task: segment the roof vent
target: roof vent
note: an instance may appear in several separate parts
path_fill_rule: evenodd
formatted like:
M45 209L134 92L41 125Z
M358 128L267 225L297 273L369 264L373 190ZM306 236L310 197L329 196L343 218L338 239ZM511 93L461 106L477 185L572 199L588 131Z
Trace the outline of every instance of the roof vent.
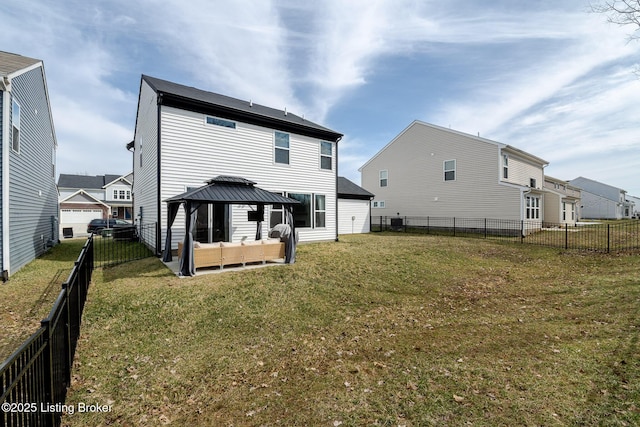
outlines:
M285 107L284 111L284 115L287 116L287 108Z
M252 101L251 99L249 102L249 106L252 107L253 106Z

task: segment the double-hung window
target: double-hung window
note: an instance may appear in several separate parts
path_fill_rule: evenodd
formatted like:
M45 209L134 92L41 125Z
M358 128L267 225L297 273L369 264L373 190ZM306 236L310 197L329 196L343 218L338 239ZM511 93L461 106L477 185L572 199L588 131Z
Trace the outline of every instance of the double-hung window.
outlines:
M326 228L326 202L325 204L326 199L325 195L321 195L315 194L315 227L318 228Z
M388 171L386 170L383 170L379 171L379 186L382 187L387 187L388 185Z
M448 161L444 161L444 181L455 181L456 167L456 160L446 160Z
M329 142L321 141L320 160L320 165L321 169L330 170L332 169L332 144Z
M12 105L12 147L13 151L18 152L20 151L20 106L17 101L13 98Z
M503 178L504 180L508 179L508 155L504 154L502 160Z
M290 164L290 147L289 134L276 131L274 135L274 159L276 163L285 164Z
M526 201L526 219L540 219L540 198L536 196L527 196Z

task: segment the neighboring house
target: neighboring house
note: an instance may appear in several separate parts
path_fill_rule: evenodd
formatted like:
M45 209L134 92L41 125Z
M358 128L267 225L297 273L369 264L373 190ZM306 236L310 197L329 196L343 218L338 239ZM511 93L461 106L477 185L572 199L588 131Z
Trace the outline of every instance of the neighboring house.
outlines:
M547 161L511 146L476 136L418 121L414 121L377 154L359 169L362 175L362 186L376 195L372 205L372 216L397 216L480 218L528 221L527 228L539 227L543 218L544 171Z
M616 187L583 177L579 177L569 182L571 185L581 189L581 217L592 219L616 219L631 218L633 214L633 204L626 199L626 191Z
M4 280L59 241L58 226L58 195L55 183L57 145L43 61L5 52L0 52L0 242L0 270Z
M338 177L338 214L339 234L343 234L366 233L370 231L371 200L373 199L374 195L351 181L344 177Z
M628 196L627 194L627 200L632 203L633 203L632 213L632 217L635 218L640 218L640 197L632 196Z
M58 182L58 189L60 196L60 226L62 234L66 237L87 235L87 225L93 219L99 218L103 219L116 218L132 221L132 193L133 173L125 175L99 175L95 176L66 174L60 174Z
M562 224L575 225L579 218L579 210L581 197L581 193L580 189L571 185L565 181L545 175L544 180L544 187L547 191L544 196L543 202L544 206L544 222L550 224Z
M337 145L341 134L287 112L143 75L141 81L134 140L126 147L133 151L134 183L134 214L136 222L157 224L156 233L149 233L146 243L159 254L163 249L167 223L167 207L165 201L190 189L200 187L207 181L218 176L236 176L255 182L257 187L296 199L302 203L294 209L294 220L301 241L336 240L338 235L337 212ZM256 224L248 220L248 213L255 207L213 204L200 206L197 213L195 239L200 242L223 241L235 242L256 236ZM265 208L265 225L272 226L284 222L285 210L280 205ZM185 222L183 212L179 212L173 226L172 249L184 238L184 227L180 233L179 228Z

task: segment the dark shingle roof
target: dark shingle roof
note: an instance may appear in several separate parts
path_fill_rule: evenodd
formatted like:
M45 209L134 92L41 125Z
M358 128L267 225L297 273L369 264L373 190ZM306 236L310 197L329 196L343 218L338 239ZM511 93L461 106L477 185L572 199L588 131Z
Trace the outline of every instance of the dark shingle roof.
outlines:
M99 189L121 177L121 175L115 175L111 174L94 176L66 174L60 174L57 187L62 188L94 189Z
M338 198L349 199L370 199L374 197L374 194L371 193L344 177L338 177Z
M294 114L242 100L148 76L144 75L142 77L158 95L159 103L187 110L206 113L219 117L258 125L336 142L340 140L343 135L332 130L307 120Z
M7 76L11 74L21 70L29 67L40 62L40 60L19 55L7 52L0 51L0 76Z

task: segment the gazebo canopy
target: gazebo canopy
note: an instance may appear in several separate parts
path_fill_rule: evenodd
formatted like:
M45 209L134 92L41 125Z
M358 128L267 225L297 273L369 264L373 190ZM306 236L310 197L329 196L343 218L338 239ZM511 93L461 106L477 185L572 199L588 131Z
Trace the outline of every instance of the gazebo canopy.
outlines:
M255 187L256 183L241 177L231 176L219 176L207 181L207 185L185 192L164 201L169 204L191 202L206 203L243 204L251 205L258 204L273 204L292 205L301 203L297 200L293 199Z
M291 228L291 233L285 244L285 263L295 263L295 230L293 218L293 206L301 203L297 200L290 198L255 187L256 183L241 177L231 176L219 176L208 181L206 185L183 193L165 200L168 208L168 223L165 246L163 254L163 261L167 262L172 260L171 249L172 234L171 227L176 217L179 207L184 204L185 210L185 237L183 241L183 249L180 260L180 274L184 276L193 276L195 272L193 257L193 228L196 222L196 212L199 205L206 204L227 204L250 205L285 205L287 212L287 222ZM256 240L260 240L261 232L261 220L257 220Z

